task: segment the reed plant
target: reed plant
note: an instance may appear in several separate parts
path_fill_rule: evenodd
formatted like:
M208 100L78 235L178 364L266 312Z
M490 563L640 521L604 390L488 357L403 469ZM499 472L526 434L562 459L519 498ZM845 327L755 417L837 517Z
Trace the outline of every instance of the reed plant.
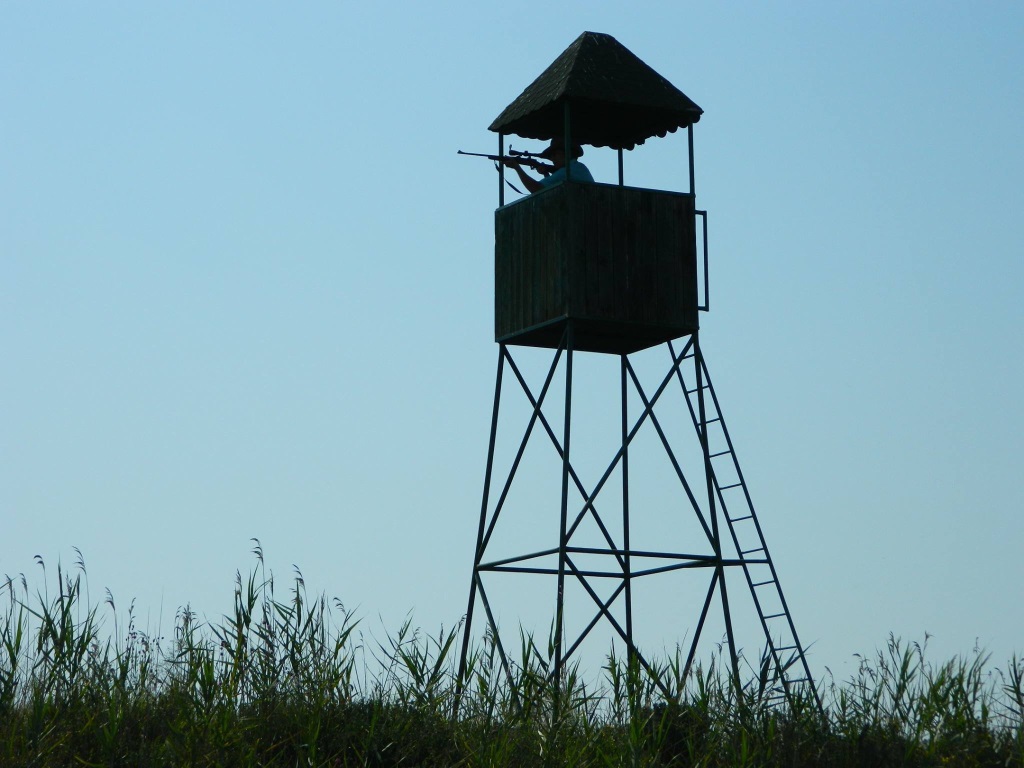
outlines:
M716 656L686 673L678 653L644 670L634 658L610 657L593 680L569 665L557 680L552 674L553 640L524 635L507 666L491 636L471 650L463 682L456 680L458 626L426 634L407 621L378 640L338 600L310 596L298 569L280 591L255 541L255 566L248 575L236 574L231 611L217 621L203 621L187 606L178 610L169 638L138 627L133 604L121 612L110 593L98 607L89 601L85 567L80 555L71 572L58 565L54 579L42 565L42 587L33 591L24 575L0 582L0 766L680 766L1024 766L1024 660L1015 657L999 669L982 650L938 665L927 660L927 645L890 637L882 650L863 658L850 680L821 680L818 692L825 708L807 691L780 705L770 694L774 685L757 663L739 686Z

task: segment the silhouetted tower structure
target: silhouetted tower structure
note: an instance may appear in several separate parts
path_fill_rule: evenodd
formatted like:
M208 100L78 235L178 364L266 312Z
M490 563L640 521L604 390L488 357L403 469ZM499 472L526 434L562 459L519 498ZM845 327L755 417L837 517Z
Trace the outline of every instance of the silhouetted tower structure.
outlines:
M506 674L512 675L511 644L502 637L488 589L490 578L548 578L551 582L553 677L559 681L565 665L595 626L605 620L636 662L651 672L648 661L634 643L633 585L677 570L708 577L698 589L704 600L688 631L685 671L691 669L708 615L720 607L733 677L741 675L725 574L743 575L764 636L759 667L775 697L789 697L802 685L814 690L811 674L728 433L699 343L699 312L707 310L707 214L695 208L693 130L703 111L689 98L609 35L586 32L573 42L488 128L497 134L500 155L508 135L618 150L618 184L586 183L569 179L505 205L504 181L499 179L499 207L495 214L495 334L499 355L487 463L459 672L463 682L476 606L482 605L489 635ZM646 512L632 498L630 483L631 444L642 428L656 431L683 501L676 514L696 517L699 541L662 541L658 549L631 549L631 521ZM572 464L573 390L586 383L573 379L574 357L594 352L617 365L619 400L608 405L622 437L606 471L588 486ZM551 458L561 465L561 499L553 499L549 546L504 557L492 554L503 529L498 525L530 439L551 442ZM623 184L623 152L685 128L689 159L688 191L682 192L635 188ZM519 382L532 413L507 473L495 465L504 378ZM654 409L674 392L699 458L685 467ZM554 354L542 386L534 392L513 357L513 347L547 348ZM666 346L668 367L654 388L645 390L632 362L634 354L661 345ZM566 583L581 585L594 615L577 635L565 635ZM615 522L598 513L612 485L617 486ZM585 521L600 540L596 546L580 546L576 539ZM557 398L560 422L547 419L544 407ZM598 583L615 587L601 594Z

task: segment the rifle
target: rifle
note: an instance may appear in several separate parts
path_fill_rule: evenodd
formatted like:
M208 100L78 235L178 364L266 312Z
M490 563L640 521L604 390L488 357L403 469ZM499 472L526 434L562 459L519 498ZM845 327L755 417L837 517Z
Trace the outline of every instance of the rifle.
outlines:
M507 160L515 160L519 164L526 165L536 170L544 176L551 174L554 170L553 166L539 161L541 154L533 152L513 150L510 145L507 155L495 155L482 153L468 152L461 150L457 150L457 154L468 156L475 156L487 158L498 163L502 163Z

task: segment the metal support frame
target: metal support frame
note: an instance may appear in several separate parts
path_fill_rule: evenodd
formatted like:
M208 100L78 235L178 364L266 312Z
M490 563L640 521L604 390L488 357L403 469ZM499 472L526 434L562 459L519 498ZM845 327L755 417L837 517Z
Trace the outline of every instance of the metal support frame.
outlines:
M505 197L504 192L505 182L503 166L496 163L496 169L498 172L498 202L499 208L504 206L505 202ZM504 133L498 133L498 150L497 155L504 158Z
M691 123L687 128L688 150L689 189L689 193L695 196L695 170L694 147L694 137L693 124Z
M678 352L671 342L667 345L672 363L652 394L645 392L628 355L620 355L621 443L598 482L588 488L573 467L570 451L573 384L573 323L569 320L539 392L533 393L506 345L500 345L482 501L458 674L458 691L465 683L476 600L482 604L503 672L510 677L514 668L503 644L483 582L497 574L540 574L555 577L553 665L548 674L560 686L564 667L596 625L604 618L626 647L628 661L645 669L666 695L670 694L634 642L633 583L638 579L678 570L710 569L710 581L686 657L684 677L690 673L716 591L719 595L733 681L740 686L740 658L733 627L725 574L740 567L757 609L766 640L764 657L770 666L771 696L789 700L800 685L808 685L820 707L811 675L739 467L705 364L697 332L686 338ZM630 517L638 512L630 503L630 446L640 429L648 424L655 430L706 540L694 543L706 552L633 550L630 539ZM561 460L561 498L558 542L553 547L497 559L488 558L488 547L526 448L538 424ZM702 473L708 496L700 504L656 414L655 407L672 384L681 385L703 457ZM520 385L533 410L505 480L493 475L502 388L506 367ZM593 602L594 615L575 638L565 636L565 587L569 580L580 585ZM616 540L598 511L597 500L617 468L621 469L622 541ZM564 360L564 418L559 435L543 412L558 369ZM574 545L573 537L583 520L595 521L603 543L599 547ZM610 596L602 599L592 585L604 580L618 581ZM580 567L579 556L603 556L600 567ZM634 393L644 407L631 418L626 403ZM624 609L624 627L610 611L620 598ZM723 541L731 541L736 556L725 556Z

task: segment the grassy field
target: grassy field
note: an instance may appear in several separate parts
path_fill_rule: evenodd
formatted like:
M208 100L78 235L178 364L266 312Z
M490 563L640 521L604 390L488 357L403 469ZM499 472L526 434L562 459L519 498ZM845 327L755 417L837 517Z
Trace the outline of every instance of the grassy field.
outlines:
M487 642L473 653L466 689L456 696L457 629L430 636L405 625L382 641L367 641L340 603L309 597L298 573L279 598L257 543L255 570L234 584L234 607L220 624L201 624L187 607L178 611L171 638L154 638L136 628L132 609L120 616L112 598L96 607L83 601L84 566L57 571L55 582L33 590L23 577L0 585L0 766L636 766L1024 766L1024 661L1016 658L997 668L981 653L939 664L930 663L922 646L892 638L848 680L819 682L825 714L811 702L798 700L783 708L766 705L764 681L744 681L740 693L713 658L683 681L677 659L659 666L660 686L611 657L597 682L587 684L571 669L556 689L546 675L550 653L524 638L512 680L502 673Z

